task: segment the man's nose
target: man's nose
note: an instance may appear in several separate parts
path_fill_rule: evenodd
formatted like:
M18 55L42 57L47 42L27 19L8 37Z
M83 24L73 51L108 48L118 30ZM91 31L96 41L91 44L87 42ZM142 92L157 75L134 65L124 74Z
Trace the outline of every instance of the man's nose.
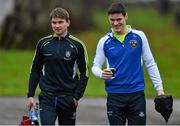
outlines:
M54 25L56 26L54 27L60 27L60 24L58 23Z
M117 25L119 22L120 21L114 20L114 25Z

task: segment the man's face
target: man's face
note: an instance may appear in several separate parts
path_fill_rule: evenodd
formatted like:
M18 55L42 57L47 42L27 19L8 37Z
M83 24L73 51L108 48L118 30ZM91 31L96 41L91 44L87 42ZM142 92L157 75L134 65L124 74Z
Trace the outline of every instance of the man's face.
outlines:
M68 26L69 28L70 22L71 21L65 21L67 20L57 17L53 17L51 20L51 26L54 33L54 35L59 36L63 36L67 31Z
M124 34L125 32L126 20L128 19L128 15L127 14L124 16L123 17L122 13L116 13L114 14L110 14L108 15L108 19L114 31L118 34Z

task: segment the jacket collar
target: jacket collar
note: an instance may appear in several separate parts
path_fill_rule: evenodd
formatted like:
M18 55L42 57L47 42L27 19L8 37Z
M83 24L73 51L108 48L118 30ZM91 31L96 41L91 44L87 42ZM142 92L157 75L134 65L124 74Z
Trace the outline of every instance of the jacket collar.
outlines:
M130 25L126 25L127 33L127 34L131 32L132 30L131 26ZM108 31L107 35L110 37L114 37L113 34L112 28Z

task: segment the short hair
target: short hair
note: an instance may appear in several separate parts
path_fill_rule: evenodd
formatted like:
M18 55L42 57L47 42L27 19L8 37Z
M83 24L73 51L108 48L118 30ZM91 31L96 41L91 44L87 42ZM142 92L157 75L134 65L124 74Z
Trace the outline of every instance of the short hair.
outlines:
M108 10L108 14L122 13L125 17L126 13L126 9L125 6L121 3L119 2L115 2L117 3L113 3L109 6Z
M50 20L55 17L61 18L67 20L65 21L69 20L69 13L67 12L68 11L62 8L56 8L52 10L50 14Z

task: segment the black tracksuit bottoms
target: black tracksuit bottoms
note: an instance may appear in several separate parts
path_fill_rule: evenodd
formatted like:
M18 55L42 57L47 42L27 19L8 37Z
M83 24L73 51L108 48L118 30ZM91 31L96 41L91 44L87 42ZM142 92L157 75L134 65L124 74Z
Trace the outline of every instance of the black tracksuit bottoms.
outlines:
M77 106L75 106L75 103L73 97L70 95L50 95L46 92L41 92L39 96L40 111L40 115L41 125L55 125L56 120L58 117L58 124L61 125L75 125L76 117L76 110Z
M146 123L146 103L145 98L144 91L139 91L139 92L123 94L117 94L109 93L107 97L107 114L110 125L145 125Z

